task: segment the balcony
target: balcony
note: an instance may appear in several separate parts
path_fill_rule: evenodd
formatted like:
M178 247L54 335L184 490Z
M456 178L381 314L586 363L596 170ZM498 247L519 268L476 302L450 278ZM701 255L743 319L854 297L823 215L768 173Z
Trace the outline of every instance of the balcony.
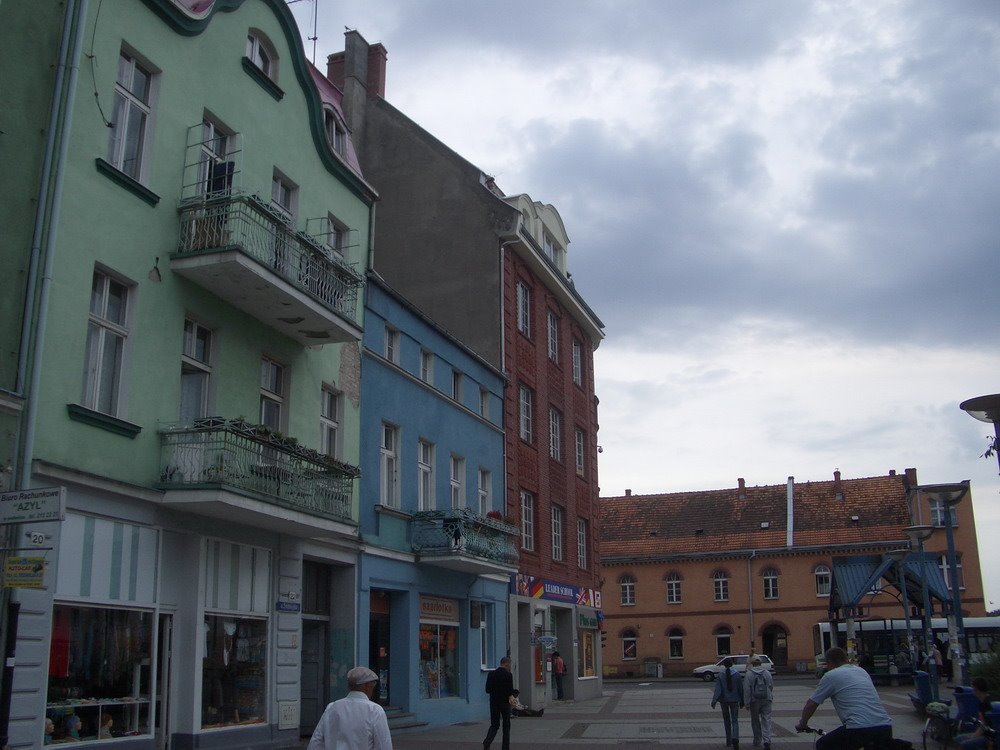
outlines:
M413 551L417 553L419 562L462 572L479 575L492 573L506 575L516 572L518 557L516 541L519 532L516 528L500 521L484 517L466 508L460 508L444 511L421 511L414 514L412 522L413 538Z
M197 419L189 426L174 426L161 429L161 473L156 487L165 491L164 502L201 515L258 526L299 536L323 536L324 532L356 536L356 521L352 516L353 481L361 474L356 468L300 446L295 441L269 432L266 428L239 420L212 417Z
M321 243L304 233L295 231L267 204L254 196L228 194L185 202L180 209L180 244L170 263L172 270L303 345L311 346L360 340L362 332L358 307L358 293L364 278L351 267L331 257Z

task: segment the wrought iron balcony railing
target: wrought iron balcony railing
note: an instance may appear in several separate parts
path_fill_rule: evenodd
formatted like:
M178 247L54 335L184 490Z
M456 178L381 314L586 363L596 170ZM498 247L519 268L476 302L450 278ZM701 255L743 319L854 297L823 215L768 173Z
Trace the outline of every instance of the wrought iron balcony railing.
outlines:
M506 565L516 565L518 558L516 539L519 532L516 528L501 521L481 516L466 507L441 511L420 511L413 515L413 550L422 556L444 556L467 555Z
M239 420L212 417L193 420L193 425L161 428L161 473L157 487L168 490L226 486L236 491L255 494L278 506L332 519L354 523L351 515L353 482L360 474L358 469L298 445L295 441L269 432L266 428Z
M326 307L355 324L360 321L357 307L358 291L365 281L356 270L329 254L317 240L288 226L282 216L257 197L245 195L226 195L183 204L180 210L181 231L177 257L236 249L250 257L294 286L322 302Z

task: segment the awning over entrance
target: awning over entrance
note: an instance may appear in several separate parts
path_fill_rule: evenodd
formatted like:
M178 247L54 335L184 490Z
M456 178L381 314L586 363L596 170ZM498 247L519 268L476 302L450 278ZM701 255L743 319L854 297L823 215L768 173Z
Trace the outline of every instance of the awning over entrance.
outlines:
M839 620L859 616L859 608L864 598L872 594L883 580L882 588L891 588L900 593L905 588L907 600L911 605L922 607L924 581L934 607L935 599L943 609L950 605L950 595L935 556L929 553L908 552L900 560L892 554L834 557L829 605L831 618Z

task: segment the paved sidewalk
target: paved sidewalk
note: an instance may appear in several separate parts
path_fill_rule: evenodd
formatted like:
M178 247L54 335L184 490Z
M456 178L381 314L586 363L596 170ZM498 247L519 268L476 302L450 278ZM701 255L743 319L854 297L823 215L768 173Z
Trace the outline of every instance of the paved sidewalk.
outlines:
M667 684L654 682L626 688L614 683L606 683L602 698L573 702L557 702L545 708L544 716L539 718L513 718L511 733L511 750L576 746L584 750L616 750L657 746L688 750L725 749L725 742L720 710L710 708L712 685L689 682ZM814 746L813 735L798 735L794 729L803 704L816 684L814 680L779 680L775 686L773 747L785 750L808 750ZM488 719L480 721L397 732L393 736L394 750L479 750L488 727ZM912 707L905 687L879 688L880 697L894 720L894 736L912 741L919 748L923 723ZM818 710L811 723L815 726L828 730L840 725L829 701ZM752 750L749 713L743 711L740 718L741 749ZM501 747L499 736L492 745L495 750Z

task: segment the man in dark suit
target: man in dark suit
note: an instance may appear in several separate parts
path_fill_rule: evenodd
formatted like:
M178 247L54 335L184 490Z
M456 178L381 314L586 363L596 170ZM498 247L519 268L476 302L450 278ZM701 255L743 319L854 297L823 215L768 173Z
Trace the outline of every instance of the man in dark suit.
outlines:
M510 699L514 694L513 679L510 670L511 661L509 657L504 657L497 668L488 674L486 684L486 692L490 697L490 712L491 724L488 732L483 742L484 750L488 750L502 723L502 750L510 750L510 730L511 710Z

